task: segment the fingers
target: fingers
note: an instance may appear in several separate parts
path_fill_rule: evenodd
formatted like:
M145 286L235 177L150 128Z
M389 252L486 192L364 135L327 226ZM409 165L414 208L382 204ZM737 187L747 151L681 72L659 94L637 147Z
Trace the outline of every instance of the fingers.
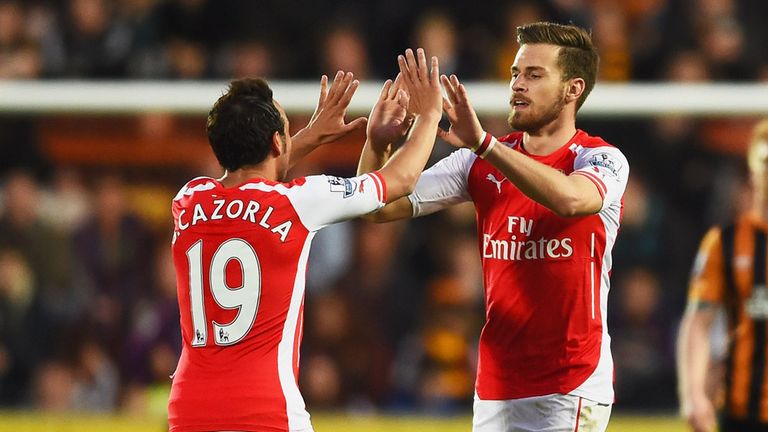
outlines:
M417 48L417 65L418 63L417 71L417 75L419 79L422 83L427 83L429 79L429 70L427 66L426 56L424 50L421 48Z
M458 102L456 89L446 75L441 75L440 80L444 88L450 102L450 103L454 104Z
M399 105L403 108L407 110L408 107L409 97L408 93L401 89L399 89L397 95L397 101Z
M443 110L447 112L451 111L453 110L453 106L451 102L447 99L444 97L443 96L442 102Z
M459 100L463 103L467 103L469 99L468 96L467 91L464 85L460 84L458 88L458 94Z
M334 103L338 100L339 94L339 88L341 87L341 83L345 75L343 71L338 71L334 77L333 83L331 85L326 98L328 102Z
M432 56L431 59L430 78L430 82L432 85L439 86L439 64L437 56Z
M350 102L356 91L359 86L359 80L353 80L347 87L339 100L340 105L346 108ZM352 74L348 73L351 79Z
M464 103L467 99L467 95L466 90L460 82L455 74L452 74L450 77L451 84L456 91L457 103Z
M343 126L343 130L346 132L359 128L364 127L368 124L367 123L368 119L365 117L360 117Z
M457 120L456 112L453 105L445 98L443 98L443 105L442 103L443 111L448 119L452 124L458 121Z
M328 93L328 78L326 75L322 75L321 78L320 89L320 93L319 97L318 106L322 105L325 101L327 97Z
M414 81L408 64L405 56L399 55L397 59L403 84L407 87L413 86ZM409 49L405 52L407 53L412 50Z
M334 79L334 81L329 91L327 101L332 104L338 103L342 97L346 94L352 82L353 78L353 74L350 72L345 73L342 71L338 71Z
M393 84L390 88L390 89L388 97L390 99L394 99L404 87L403 81L403 77L402 73L398 73L398 74L395 79Z
M383 86L379 97L379 101L383 101L389 99L390 97L390 93L391 89L393 86L393 81L389 79L387 80L386 80Z

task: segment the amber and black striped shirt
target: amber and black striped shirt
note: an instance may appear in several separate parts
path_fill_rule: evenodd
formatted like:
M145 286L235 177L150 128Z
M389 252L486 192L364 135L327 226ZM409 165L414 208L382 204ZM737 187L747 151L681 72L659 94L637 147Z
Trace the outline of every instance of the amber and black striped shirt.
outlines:
M768 344L766 339L768 331L768 291L765 286L768 263L767 247L768 225L751 216L745 216L728 226L712 228L702 241L692 274L688 302L720 304L724 307L728 318L729 341L725 375L724 413L730 418L768 423L768 375L766 371Z

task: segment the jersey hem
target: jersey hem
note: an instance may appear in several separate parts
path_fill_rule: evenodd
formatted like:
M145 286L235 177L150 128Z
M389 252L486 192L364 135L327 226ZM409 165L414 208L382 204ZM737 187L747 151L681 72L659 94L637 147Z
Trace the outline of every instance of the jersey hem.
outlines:
M204 424L206 425L180 426L172 426L169 428L169 432L199 432L222 431L263 432L314 432L313 427L311 426L304 428L294 429L271 427L259 426L240 424L228 424L224 425L218 424Z
M567 394L580 397L602 404L606 404L613 405L615 398L612 394L610 396L602 394L602 395L587 391L577 389Z

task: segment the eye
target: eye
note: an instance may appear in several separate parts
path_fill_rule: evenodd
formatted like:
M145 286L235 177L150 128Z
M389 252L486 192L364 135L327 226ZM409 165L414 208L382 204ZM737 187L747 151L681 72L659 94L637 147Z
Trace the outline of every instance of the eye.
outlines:
M531 75L530 73L530 78L533 79L539 79L543 76L541 75L536 73L532 73Z

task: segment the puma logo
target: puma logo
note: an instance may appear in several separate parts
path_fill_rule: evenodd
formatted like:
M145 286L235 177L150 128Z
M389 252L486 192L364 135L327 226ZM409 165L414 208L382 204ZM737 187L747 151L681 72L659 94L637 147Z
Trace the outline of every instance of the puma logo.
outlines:
M501 194L501 185L504 180L506 180L506 177L504 177L500 180L496 179L494 175L489 173L486 178L488 180L492 182L496 185L499 194L500 192Z

